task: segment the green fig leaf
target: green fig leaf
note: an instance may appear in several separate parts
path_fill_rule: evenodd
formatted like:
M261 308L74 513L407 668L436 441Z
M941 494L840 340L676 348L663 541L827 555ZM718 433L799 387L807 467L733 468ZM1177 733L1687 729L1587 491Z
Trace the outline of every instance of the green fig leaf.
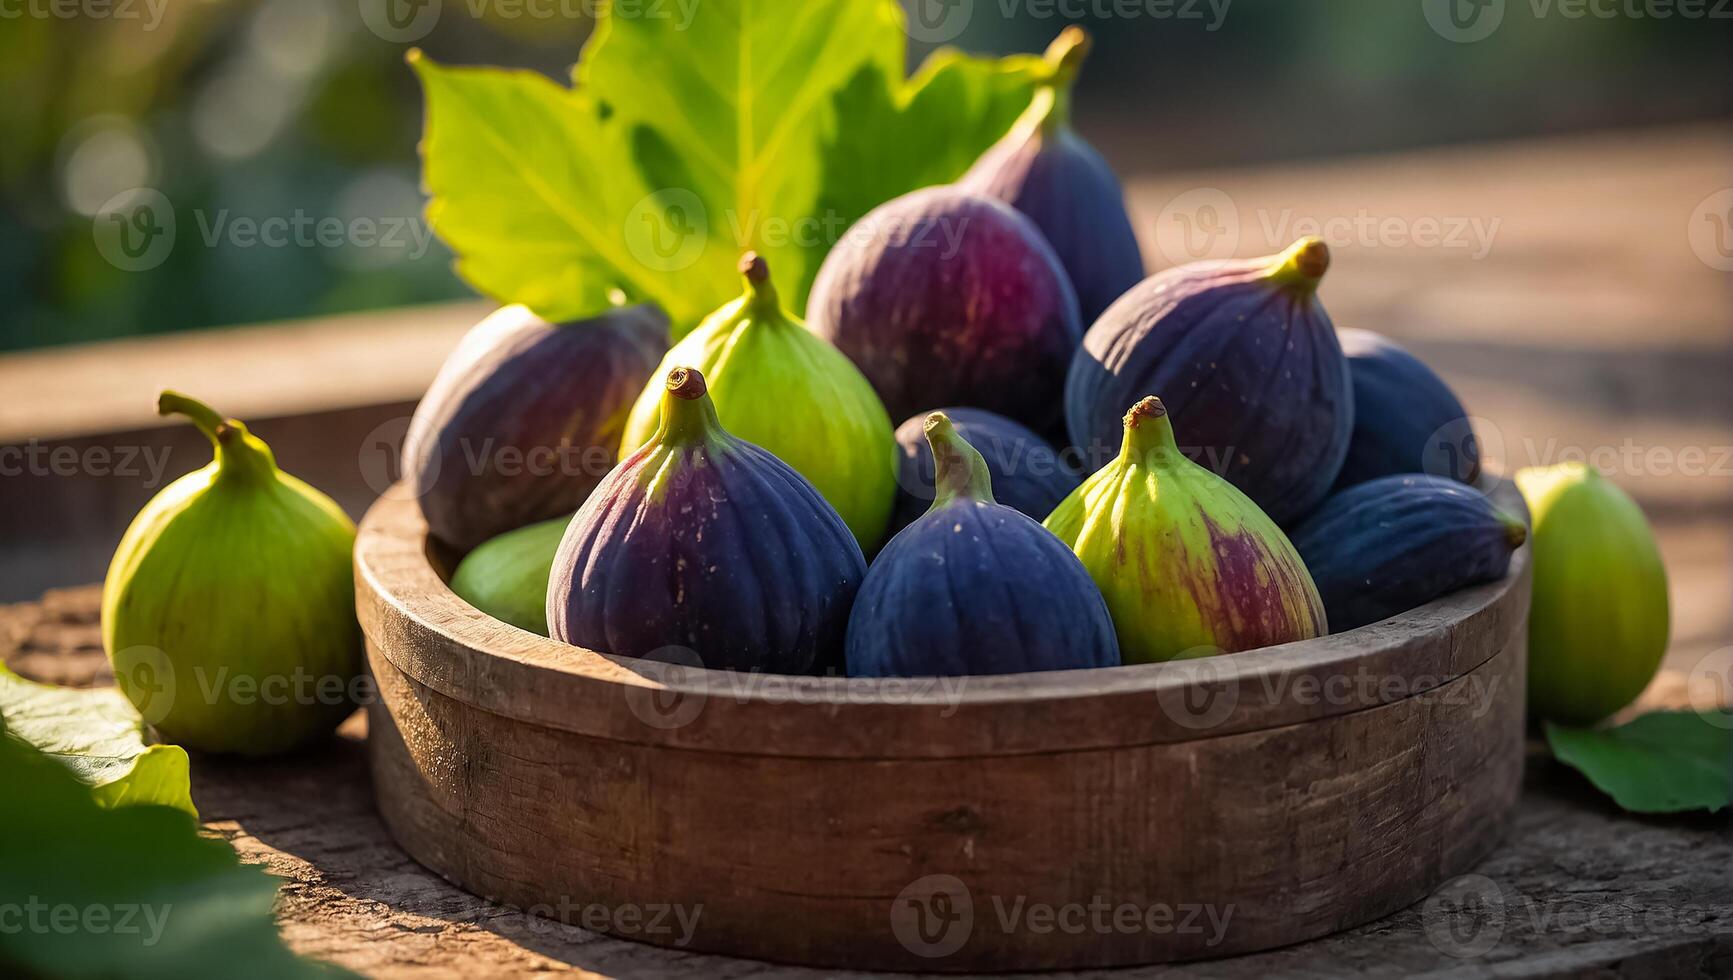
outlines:
M1601 730L1564 727L1547 722L1544 731L1556 758L1579 771L1626 810L1635 813L1669 813L1705 809L1715 813L1728 805L1733 787L1733 712L1700 713L1687 710L1651 712L1616 728Z
M765 255L777 272L791 309L801 310L820 261L850 224L872 207L906 191L955 178L1007 129L1032 96L1039 58L979 59L943 51L912 81L905 81L903 14L895 0L833 0L805 5L753 0L715 0L694 7L689 19L606 15L584 50L570 90L531 73L441 67L420 56L412 58L427 95L427 117L422 149L430 225L456 253L458 272L477 289L502 301L524 303L549 320L590 316L611 303L649 301L663 306L679 335L739 293L737 257L749 248Z
M955 181L1007 131L1028 106L1037 81L1050 71L1040 56L1019 55L998 59L975 58L946 47L931 54L914 77L901 83L875 63L863 66L835 96L832 124L821 145L821 190L817 214L838 217L845 228L881 203L917 188ZM800 282L803 299L811 279Z
M281 943L272 915L278 882L260 866L242 864L225 841L201 836L195 818L182 809L155 805L104 807L67 768L18 739L0 738L0 784L6 787L9 804L0 808L0 894L11 900L10 919L0 931L0 975L70 977L213 978L232 976L240 963L248 977L289 978L349 975L296 956Z
M198 817L191 799L188 755L180 746L150 743L146 727L134 708L116 688L76 689L34 683L0 666L0 741L13 740L31 745L90 787L95 801L110 807L143 804L169 806Z

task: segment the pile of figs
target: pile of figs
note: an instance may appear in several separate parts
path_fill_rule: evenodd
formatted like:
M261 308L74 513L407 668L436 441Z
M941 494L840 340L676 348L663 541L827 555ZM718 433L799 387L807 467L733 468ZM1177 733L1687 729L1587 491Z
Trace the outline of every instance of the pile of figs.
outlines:
M1530 704L1547 717L1588 724L1620 708L1653 676L1668 639L1666 581L1651 533L1634 501L1584 467L1524 471L1515 478L1533 512L1532 526L1488 501L1468 414L1446 383L1410 352L1368 330L1336 329L1317 294L1331 264L1326 243L1308 237L1275 255L1146 271L1118 178L1068 121L1073 88L1089 39L1070 27L1051 45L1027 111L959 180L886 201L855 224L822 261L802 316L788 308L771 265L751 251L741 257L742 295L698 323L674 323L657 307L620 305L578 321L550 323L520 305L503 308L466 334L417 407L403 451L404 489L418 501L430 535L460 559L449 586L482 615L600 653L739 671L870 677L951 676L1091 668L1228 654L1369 626L1458 589L1501 578L1525 539L1535 544ZM326 733L352 709L361 659L349 559L355 528L331 500L288 474L244 423L169 391L160 411L187 416L214 444L213 463L168 487L139 514L116 553L103 595L103 635L122 689L164 735L211 752L281 752ZM290 677L336 682L330 696L275 704L193 691L232 672L250 687Z
M1186 264L1147 276L1118 178L1069 122L1072 86L1089 45L1082 31L1068 27L1047 51L1043 80L1025 113L955 184L925 188L879 205L834 246L819 269L803 317L785 307L773 269L756 253L741 257L742 295L668 343L668 324L653 308L620 308L584 322L547 325L520 311L497 314L466 338L420 406L404 463L433 535L463 553L452 588L480 611L572 644L620 656L666 658L727 670L862 676L944 676L1085 668L1215 655L1301 640L1374 622L1465 586L1502 577L1525 528L1474 491L1472 466L1439 466L1433 441L1468 421L1451 390L1416 358L1366 331L1337 331L1317 294L1331 255L1315 237L1266 258ZM506 480L476 448L484 442L556 446L558 459L608 459L610 467Z

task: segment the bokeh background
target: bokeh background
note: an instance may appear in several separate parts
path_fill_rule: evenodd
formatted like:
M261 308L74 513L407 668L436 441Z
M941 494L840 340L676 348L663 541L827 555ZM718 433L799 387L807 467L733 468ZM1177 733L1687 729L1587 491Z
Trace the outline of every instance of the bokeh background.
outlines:
M421 123L421 92L403 61L406 44L380 37L361 14L373 0L114 0L108 16L54 16L45 0L6 0L0 21L0 351L403 305L470 295L449 270L450 254L421 227L415 146ZM1591 0L1151 0L904 0L917 5L912 54L920 58L938 38L982 53L1039 50L1065 22L1094 25L1098 44L1079 96L1079 125L1126 175L1315 158L1559 133L1641 128L1733 118L1733 4ZM211 247L180 248L147 274L124 271L104 260L93 243L92 217L114 194L142 186L163 191L179 211L210 221L302 214L416 222L418 231L394 247L238 248L221 235ZM432 0L439 19L416 43L440 61L527 67L562 78L576 58L599 0ZM1433 24L1453 12L1461 24L1498 15L1498 29L1485 39L1461 43Z

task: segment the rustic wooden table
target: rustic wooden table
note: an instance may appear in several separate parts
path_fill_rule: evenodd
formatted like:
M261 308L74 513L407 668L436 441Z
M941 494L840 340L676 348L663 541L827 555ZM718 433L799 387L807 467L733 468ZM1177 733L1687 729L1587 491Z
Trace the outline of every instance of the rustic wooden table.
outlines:
M1323 296L1338 323L1392 333L1427 358L1459 389L1505 467L1545 462L1573 451L1594 452L1652 516L1669 569L1675 621L1667 664L1642 706L1674 705L1715 695L1704 679L1733 676L1733 378L1733 315L1727 276L1690 232L1713 195L1732 184L1733 141L1724 127L1584 137L1346 161L1161 176L1127 186L1153 265L1165 266L1199 247L1268 252L1321 223L1339 247ZM1733 977L1733 847L1727 815L1647 819L1625 815L1535 746L1513 832L1480 870L1422 905L1330 939L1249 957L1125 972L1134 976ZM390 841L373 808L359 714L321 751L265 765L194 759L194 798L209 828L286 879L279 919L295 949L377 976L507 975L568 968L608 976L817 976L811 971L669 951L612 939L501 907L459 890L417 866ZM221 345L180 337L127 357L125 373L103 352L46 352L0 363L0 386L43 392L0 421L0 441L142 427L155 386L184 380L189 365L211 365L212 383L236 375ZM390 339L402 370L358 380L373 385L348 427L317 424L318 444L293 439L309 377L339 376L365 338L339 330L347 346L293 343L307 370L234 384L232 412L259 415L286 404L278 457L352 505L367 489L332 446L401 411L473 310L400 327ZM68 684L106 683L93 587L53 591L39 601L0 607L0 655L24 675ZM93 506L84 497L18 483L17 530L75 521ZM89 391L79 425L41 415L70 390ZM111 485L99 489L111 524L137 506ZM295 327L249 334L255 348L281 350ZM25 565L44 550L5 551L5 564ZM1185 240L1207 220L1219 238ZM1433 226L1440 242L1416 240Z

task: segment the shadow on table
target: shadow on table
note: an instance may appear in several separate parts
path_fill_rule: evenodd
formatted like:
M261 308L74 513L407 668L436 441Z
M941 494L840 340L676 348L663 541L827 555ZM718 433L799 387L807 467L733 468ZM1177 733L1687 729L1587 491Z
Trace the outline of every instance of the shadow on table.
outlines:
M261 860L245 847L245 837L310 866L290 873L303 886L285 892L280 917L318 921L323 934L317 955L342 961L427 966L429 948L474 928L506 941L494 943L471 936L448 946L452 955L474 961L474 972L527 971L546 966L539 957L618 977L721 976L764 965L729 958L684 952L613 938L474 896L419 865L392 840L375 807L365 749L365 716L359 713L343 725L337 737L303 753L277 760L244 760L194 756L193 799L207 825L236 824L236 846L246 860ZM379 943L405 943L401 953L377 948Z

